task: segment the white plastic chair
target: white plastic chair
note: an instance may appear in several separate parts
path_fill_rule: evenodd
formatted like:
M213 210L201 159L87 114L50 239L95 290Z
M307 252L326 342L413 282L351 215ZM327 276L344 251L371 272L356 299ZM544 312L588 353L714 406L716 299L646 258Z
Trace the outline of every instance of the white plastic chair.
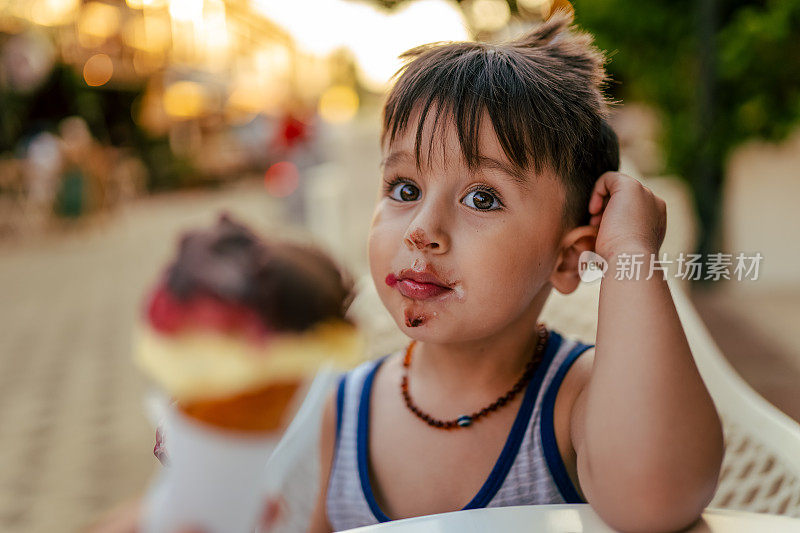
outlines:
M744 381L720 352L687 296L681 289L671 284L672 295L698 368L722 418L725 436L726 450L717 491L709 507L717 507L800 517L800 425L769 403Z

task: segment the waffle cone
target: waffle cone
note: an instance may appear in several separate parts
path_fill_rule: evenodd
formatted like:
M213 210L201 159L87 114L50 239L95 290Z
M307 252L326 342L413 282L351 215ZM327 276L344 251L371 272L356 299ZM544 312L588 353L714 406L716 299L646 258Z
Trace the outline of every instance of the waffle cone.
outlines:
M256 390L221 399L195 401L187 403L178 403L179 409L189 417L215 427L228 430L247 432L269 432L281 429L293 397L302 384L300 380L277 382Z

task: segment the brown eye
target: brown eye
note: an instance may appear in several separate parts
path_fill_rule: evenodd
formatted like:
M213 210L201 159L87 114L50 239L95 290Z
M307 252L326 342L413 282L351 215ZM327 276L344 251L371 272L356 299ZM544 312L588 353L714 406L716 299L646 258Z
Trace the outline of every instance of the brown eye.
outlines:
M493 202L493 198L487 193L478 191L473 198L475 206L481 209L488 209L492 207Z
M413 186L406 184L401 188L400 193L401 197L405 201L412 201L418 198L419 191Z
M492 194L488 192L480 190L476 190L467 195L464 200L468 206L473 207L478 210L486 211L499 209L501 205L496 197Z
M418 188L414 185L409 183L399 183L392 192L397 194L397 196L394 194L391 195L393 199L405 202L417 200L419 198L420 192Z

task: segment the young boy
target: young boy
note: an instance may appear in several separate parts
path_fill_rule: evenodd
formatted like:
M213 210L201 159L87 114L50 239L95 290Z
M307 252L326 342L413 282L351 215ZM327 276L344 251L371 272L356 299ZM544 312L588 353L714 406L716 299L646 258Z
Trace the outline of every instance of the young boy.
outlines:
M412 343L407 348L347 372L325 409L321 440L322 486L312 521L312 531L340 530L389 520L486 506L586 502L611 526L623 531L670 531L692 524L713 496L723 454L722 428L717 412L697 370L665 281L657 275L621 280L613 276L621 254L644 254L643 273L662 243L666 226L665 203L635 179L618 173L618 145L606 121L603 57L587 36L570 28L571 18L561 12L530 33L508 44L458 43L430 45L411 50L385 105L382 142L384 188L374 213L369 241L369 266L381 300ZM593 347L546 329L537 319L552 289L570 294L579 284L578 256L589 249L608 261L608 271L601 283L597 340Z

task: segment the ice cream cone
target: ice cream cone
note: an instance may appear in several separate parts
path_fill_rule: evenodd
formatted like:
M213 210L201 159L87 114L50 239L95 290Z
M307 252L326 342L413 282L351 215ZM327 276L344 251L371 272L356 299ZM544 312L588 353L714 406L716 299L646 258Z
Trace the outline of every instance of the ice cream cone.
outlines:
M286 381L288 382L273 383L254 391L246 392L222 400L202 400L185 403L178 403L179 409L189 417L214 427L243 432L266 432L277 431L285 424L287 412L297 391L303 384L299 381Z
M335 264L320 252L304 246L264 241L244 226L223 215L213 228L188 232L181 240L178 254L150 294L138 332L135 352L138 365L173 401L164 422L164 442L169 460L148 494L144 521L146 533L171 532L191 524L211 533L251 532L262 505L266 464L279 441L300 390L315 377L320 367L346 369L358 362L364 341L344 315L351 298L351 284Z

